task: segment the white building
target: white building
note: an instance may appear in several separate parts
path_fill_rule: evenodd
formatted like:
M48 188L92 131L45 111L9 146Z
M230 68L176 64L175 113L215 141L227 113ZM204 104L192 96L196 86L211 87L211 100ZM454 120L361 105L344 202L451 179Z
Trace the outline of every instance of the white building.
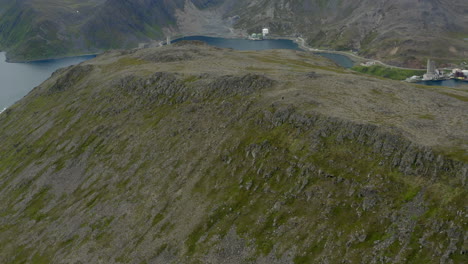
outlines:
M262 33L263 37L266 37L269 33L269 29L267 28L263 28Z

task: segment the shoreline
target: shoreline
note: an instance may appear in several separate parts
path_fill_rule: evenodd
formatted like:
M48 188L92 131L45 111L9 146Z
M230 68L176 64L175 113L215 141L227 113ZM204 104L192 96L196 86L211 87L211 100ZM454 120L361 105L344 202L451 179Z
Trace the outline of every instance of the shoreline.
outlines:
M59 56L53 57L40 59L30 60L10 60L7 56L7 52L5 51L0 51L0 53L4 53L5 55L5 62L10 63L33 63L50 61L78 57L95 56L95 57L103 53L104 52L98 53L91 53L72 55Z
M336 54L348 57L352 61L357 64L357 63L368 62L370 61L388 68L393 68L407 70L422 70L424 69L409 68L401 67L390 65L378 60L366 58L350 52L333 50L327 50L323 49L313 48L307 45L302 37L280 36L272 36L267 39L280 40L288 40L292 41L297 44L300 49L306 52L319 53L323 53ZM205 35L195 34L190 34L188 35L178 36L171 41L182 39L186 37L192 37L199 36L219 38L234 39L247 39L249 35L243 34L236 36L232 35L228 36L220 34L209 34Z
M317 53L318 52L331 53L338 54L350 57L350 59L351 59L356 62L373 62L380 65L385 67L398 69L407 70L423 70L425 69L413 68L409 68L396 66L384 63L384 62L374 59L372 59L360 56L351 52L342 51L330 50L325 50L314 48L311 47L306 44L305 40L301 37L296 37L298 38L290 39L296 42L300 47L309 51ZM355 60L352 59L353 57Z
M449 79L433 80L423 80L415 82L413 83L418 83L433 82L437 82L452 81L461 83L466 84L468 85L468 80L463 80L455 78L447 78Z
M341 55L346 56L352 60L352 61L357 63L365 61L373 61L381 64L384 66L398 68L400 67L388 65L376 60L364 58L352 53L342 51L330 50L325 50L313 48L305 44L305 40L301 37L281 36L273 36L268 39L282 40L280 39L290 40L297 44L298 44L299 48L307 52L320 53L320 52L327 53L337 54ZM30 63L47 61L52 60L57 60L75 57L93 56L97 56L107 51L103 51L99 53L90 53L71 55L59 56L47 58L30 60L12 60L8 58L7 54L8 52L0 50L0 54L1 52L5 53L5 62L10 63ZM177 35L173 38L171 38L171 42L182 39L186 37L192 37L199 36L219 38L234 39L247 39L249 35L240 33L238 34L224 34L208 33L206 34L197 34ZM154 40L160 43L165 43L164 39L163 41ZM401 68L402 69L411 69L409 68ZM140 47L135 47L136 50ZM150 44L150 42L144 44Z
M363 57L356 54L352 52L333 50L314 48L307 45L305 39L301 37L281 36L273 36L268 38L269 39L281 40L282 39L286 40L290 40L297 44L299 48L306 52L319 53L328 53L342 55L347 57L355 63L370 62L389 68L392 68L406 70L425 70L418 68L410 68L402 67L391 65L375 59ZM88 53L72 55L59 56L47 58L30 60L13 60L9 59L7 55L7 51L0 50L0 53L5 53L5 62L10 63L27 63L42 62L52 60L57 60L76 57L94 56L98 56L107 51L103 51L98 53ZM197 34L177 35L173 38L171 38L171 42L182 39L186 37L191 37L200 36L217 38L236 39L247 39L249 34L239 33L235 34L231 29L232 34L219 34L215 33ZM161 43L165 43L164 39L160 41L156 40L152 41L159 42L159 46L162 46ZM135 47L134 49L138 49L141 47ZM146 43L151 45L151 42L150 42ZM119 50L117 49L109 49L112 50Z

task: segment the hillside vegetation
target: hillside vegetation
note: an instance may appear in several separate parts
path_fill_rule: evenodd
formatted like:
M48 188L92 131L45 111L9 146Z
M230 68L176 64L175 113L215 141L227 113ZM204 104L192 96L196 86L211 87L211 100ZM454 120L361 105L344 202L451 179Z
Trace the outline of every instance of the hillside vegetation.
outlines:
M373 65L371 66L356 66L352 67L352 71L353 70L371 75L387 78L394 80L404 80L408 78L416 75L417 76L421 76L427 72L420 70L409 70L396 68L392 68L378 65Z
M467 254L467 120L466 91L419 86L368 77L337 68L325 59L297 51L238 52L210 47L195 42L160 48L108 52L90 61L61 70L0 116L0 263L361 263L467 263Z
M468 56L467 43L464 39L468 34L468 2L464 0L426 0L422 1L408 0L380 1L369 0L355 1L329 0L190 0L141 0L135 1L113 0L70 0L66 1L50 0L28 0L18 1L0 0L0 48L8 52L8 58L12 61L30 60L88 53L97 53L113 48L127 48L136 47L141 43L165 40L165 36L195 35L244 36L248 33L259 32L262 27L269 27L273 36L304 37L311 47L339 50L354 50L363 56L374 58L396 65L404 65L417 68L424 66L428 57L442 63L460 63Z

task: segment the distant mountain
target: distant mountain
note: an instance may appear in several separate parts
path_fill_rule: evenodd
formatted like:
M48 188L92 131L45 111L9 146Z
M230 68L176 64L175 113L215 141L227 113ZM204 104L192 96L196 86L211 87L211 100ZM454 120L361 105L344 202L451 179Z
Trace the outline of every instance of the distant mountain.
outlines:
M468 43L463 39L468 37L468 2L464 0L365 0L353 1L331 0L184 0L86 0L82 1L32 0L12 1L0 0L0 48L9 51L9 58L13 60L24 60L102 51L111 48L123 48L136 47L139 43L164 39L165 35L190 34L210 34L227 35L234 31L227 28L232 26L238 32L251 33L259 30L263 26L269 26L273 34L279 36L303 36L311 46L325 48L343 50L354 50L365 56L381 59L396 64L421 66L428 56L441 62L456 61L468 57Z
M240 15L239 28L244 28L250 31L259 29L259 25L268 25L276 34L293 35L299 34L306 37L309 44L315 47L322 47L343 50L357 50L363 55L381 59L399 64L418 64L428 56L442 60L454 60L468 57L468 43L462 39L468 36L468 0L363 0L353 1L331 0L306 0L302 1L290 0L277 1L267 0L255 0L253 1L243 1L242 5L248 6L248 8L239 8L232 12Z
M164 36L163 29L174 27L175 23L174 10L183 8L183 1L178 1L166 0L162 1L146 0L131 1L113 0L108 0L105 4L101 6L95 14L93 14L93 18L87 21L82 27L83 33L90 44L90 47L107 48L131 47L140 40L153 39L160 39Z
M98 51L99 48L87 41L87 37L82 33L82 26L88 21L92 19L96 9L105 3L104 0L85 0L81 1L75 0L70 1L40 0L26 0L16 1L0 0L7 4L3 4L4 11L0 18L0 47L8 52L8 58L14 60L25 60L45 58Z

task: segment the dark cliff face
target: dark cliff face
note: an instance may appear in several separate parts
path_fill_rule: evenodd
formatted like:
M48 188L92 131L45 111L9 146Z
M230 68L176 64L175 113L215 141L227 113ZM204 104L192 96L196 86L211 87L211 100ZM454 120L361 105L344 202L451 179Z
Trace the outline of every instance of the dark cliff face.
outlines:
M106 53L91 61L61 70L0 116L0 262L11 263L115 262L126 263L344 263L462 263L466 262L466 181L468 170L466 148L456 149L466 136L466 122L455 122L466 119L465 91L417 86L361 76L336 68L321 58L295 51L236 52L195 44L183 43L170 47ZM413 131L413 123L425 128ZM438 136L437 140L425 140L431 136ZM418 117L431 115L433 120Z

